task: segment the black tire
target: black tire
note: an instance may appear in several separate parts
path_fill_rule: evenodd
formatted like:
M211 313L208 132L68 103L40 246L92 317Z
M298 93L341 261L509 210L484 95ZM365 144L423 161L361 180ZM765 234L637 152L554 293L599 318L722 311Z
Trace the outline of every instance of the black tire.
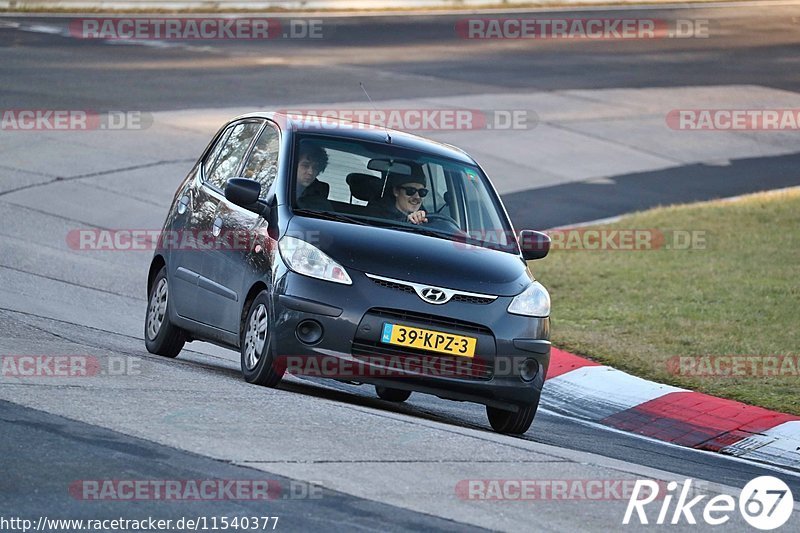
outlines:
M380 386L376 386L376 392L379 398L387 401L396 402L403 402L407 400L411 395L411 391L397 389Z
M240 339L241 370L246 382L267 387L276 387L282 378L285 370L276 367L272 338L272 322L270 318L271 310L269 292L263 291L250 302L241 328ZM263 322L267 326L262 335L259 325Z
M152 284L150 291L145 319L144 336L147 350L151 353L171 358L177 357L186 342L186 333L171 322L169 316L170 305L169 296L169 285L167 279L167 271L166 266L159 271Z
M518 412L513 412L493 407L486 406L487 416L493 429L499 433L520 435L525 433L530 427L533 421L538 408L538 401L533 404L520 406Z

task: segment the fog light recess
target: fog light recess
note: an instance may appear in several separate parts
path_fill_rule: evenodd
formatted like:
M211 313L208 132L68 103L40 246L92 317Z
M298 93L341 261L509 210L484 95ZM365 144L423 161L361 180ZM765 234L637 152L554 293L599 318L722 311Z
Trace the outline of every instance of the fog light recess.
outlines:
M323 335L323 327L317 321L311 320L303 320L296 326L296 335L299 340L305 344L312 345L318 343L321 339Z
M532 381L536 376L538 372L539 366L535 359L525 359L520 365L520 376L523 381L528 382Z

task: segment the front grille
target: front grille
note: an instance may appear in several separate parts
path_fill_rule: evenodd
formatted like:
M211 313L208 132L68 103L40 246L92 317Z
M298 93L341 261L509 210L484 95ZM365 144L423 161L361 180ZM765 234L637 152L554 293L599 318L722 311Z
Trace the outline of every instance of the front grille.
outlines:
M492 298L487 298L474 296L463 294L455 294L451 300L452 301L456 301L474 304L484 305L496 301Z
M490 380L493 375L493 367L491 363L483 360L478 356L471 358L458 357L419 351L412 349L404 349L379 343L355 340L352 345L352 355L359 360L367 360L373 364L379 364L391 369L403 369L422 376L435 377L447 377L471 380Z
M481 335L488 335L493 336L492 331L485 326L450 318L411 311L386 309L380 308L372 308L367 313L383 318L391 320L410 321L417 322L436 327L450 328Z
M462 293L453 290L449 290L453 295L450 301L460 302L474 304L483 305L491 303L496 300L496 297L475 295ZM372 276L370 274L369 278L378 285L383 287L411 294L417 294L413 284L390 280Z
M387 288L398 290L402 291L407 293L416 294L413 288L410 286L397 283L386 280L372 278L372 281L380 286Z

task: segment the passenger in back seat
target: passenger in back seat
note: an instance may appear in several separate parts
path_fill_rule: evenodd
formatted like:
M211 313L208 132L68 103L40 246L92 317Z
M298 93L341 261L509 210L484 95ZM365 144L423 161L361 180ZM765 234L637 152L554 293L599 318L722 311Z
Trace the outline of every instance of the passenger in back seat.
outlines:
M330 189L329 184L318 180L317 176L324 171L327 166L328 160L327 152L319 146L305 143L301 143L299 150L298 159L296 189L298 207L322 211L333 211L333 207L327 197Z

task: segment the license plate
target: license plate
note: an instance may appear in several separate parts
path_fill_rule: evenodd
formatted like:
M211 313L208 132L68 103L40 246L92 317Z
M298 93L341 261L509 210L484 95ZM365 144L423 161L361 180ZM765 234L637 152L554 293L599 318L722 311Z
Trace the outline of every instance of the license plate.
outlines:
M451 334L437 331L388 323L383 323L381 342L388 344L410 347L447 354L468 357L474 357L477 340L476 338Z

